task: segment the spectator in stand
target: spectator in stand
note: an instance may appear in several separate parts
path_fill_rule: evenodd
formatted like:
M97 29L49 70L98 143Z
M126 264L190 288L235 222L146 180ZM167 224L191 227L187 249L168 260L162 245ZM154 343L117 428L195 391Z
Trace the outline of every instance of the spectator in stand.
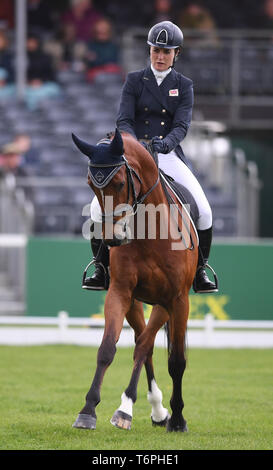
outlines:
M73 28L75 41L81 41L86 42L90 40L90 35L92 35L93 26L95 25L96 21L103 16L94 8L92 0L71 0L71 7L64 15L61 21L65 29L66 27Z
M28 83L26 96L27 104L30 109L35 109L40 100L46 98L56 97L60 96L61 92L60 86L58 85L55 70L51 56L43 51L41 41L35 34L31 34L27 40L27 81Z
M4 175L10 173L11 173L15 176L27 176L29 175L23 165L23 158L19 151L19 150L16 144L12 142L13 143L6 144L0 151L0 173Z
M0 0L0 21L1 25L3 22L3 26L9 29L13 29L14 25L14 1L10 0Z
M21 153L20 148L15 141L10 143L5 145L0 150L0 178L10 174L14 175L16 177L22 177L33 176L32 168L29 167L24 164L24 159ZM27 199L32 200L33 198L33 187L24 188L24 193Z
M15 94L15 85L10 83L8 83L8 75L7 71L3 68L0 68L0 102L4 102L9 101L9 100L14 98Z
M9 49L9 41L7 35L7 34L4 30L0 30L0 69L2 69L6 71L6 83L10 83L14 82L14 68L12 55Z
M103 18L98 20L94 26L94 36L92 40L87 43L86 65L87 69L87 77L88 81L93 81L97 75L104 73L105 74L117 74L122 75L122 69L120 65L119 52L119 48L113 39L112 25L108 19Z
M39 38L36 34L30 34L27 40L27 57L28 61L27 72L27 78L29 85L34 81L46 82L51 81L56 81L56 75L52 60L49 54L48 54L43 51L42 44Z
M273 30L273 0L264 0L264 1L261 6L261 13L260 17L261 19L260 24L260 28L270 29Z
M72 24L68 24L60 28L54 41L51 42L50 47L47 48L55 58L58 70L62 71L65 70L73 70L77 72L82 72L84 69L84 62L87 48L85 42L81 41L77 41L75 38L75 32L74 28Z
M209 10L205 8L202 2L197 0L195 1L193 0L188 6L181 10L178 14L178 26L182 29L191 29L199 32L198 41L202 41L203 45L205 40L207 43L212 44L217 43L217 29L215 21L212 15Z
M185 8L180 11L179 16L179 21L181 25L185 28L209 31L216 28L214 20L210 12L205 7L204 9L203 3L197 0L192 2Z
M53 15L52 6L51 8L46 4L45 0L28 0L27 5L27 20L28 24L32 31L41 36L44 37L47 35L52 34L54 26L52 15Z
M149 25L150 25L164 21L173 21L174 19L173 2L172 0L154 0L152 8L151 17L149 21Z
M18 149L18 153L22 154L24 167L33 171L38 169L40 162L40 154L38 149L33 147L31 138L28 134L22 133L23 134L18 134L14 137L13 144Z

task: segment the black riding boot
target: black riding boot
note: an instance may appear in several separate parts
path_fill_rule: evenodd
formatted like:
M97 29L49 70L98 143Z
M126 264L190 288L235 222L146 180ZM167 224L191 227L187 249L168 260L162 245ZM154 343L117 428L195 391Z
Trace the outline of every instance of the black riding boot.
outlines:
M212 239L212 228L205 230L198 230L199 242L199 250L198 265L193 285L193 288L196 293L211 293L218 292L218 286L217 277L213 271L215 278L215 282L212 282L208 277L205 269L208 261Z
M104 244L103 240L92 237L90 241L91 241L91 248L93 252L95 263L95 271L93 275L84 279L82 285L82 289L95 290L108 290L109 280L108 268L109 264L109 251L108 247Z

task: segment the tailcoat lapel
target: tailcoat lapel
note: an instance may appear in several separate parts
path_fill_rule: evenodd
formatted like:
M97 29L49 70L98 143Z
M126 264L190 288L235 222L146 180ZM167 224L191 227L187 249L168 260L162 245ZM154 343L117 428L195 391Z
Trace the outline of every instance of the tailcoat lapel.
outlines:
M144 86L148 89L160 104L162 104L162 95L153 73L150 67L146 67L143 77Z
M150 91L160 104L167 110L171 112L169 100L169 90L177 87L177 80L175 75L175 71L173 70L167 75L159 87L157 83L154 75L150 67L146 67L145 71L142 79L146 88Z

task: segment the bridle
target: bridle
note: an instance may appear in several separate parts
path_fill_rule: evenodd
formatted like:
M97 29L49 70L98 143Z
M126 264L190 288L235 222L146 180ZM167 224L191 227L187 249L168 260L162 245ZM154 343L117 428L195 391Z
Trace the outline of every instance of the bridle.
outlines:
M112 168L117 171L113 171L113 175L109 182L110 182L113 177L121 168L121 167L125 166L127 178L127 194L128 194L126 206L117 210L111 213L102 213L102 223L110 220L114 221L114 220L125 212L125 207L130 207L131 211L126 215L130 216L134 216L137 212L138 208L151 193L156 187L159 183L160 179L159 171L158 176L156 181L146 193L139 198L136 190L134 178L135 176L141 185L143 184L142 180L136 171L129 164L124 154L121 161L115 164L111 163L107 164L98 163L100 164L95 164L90 161L88 165L88 173L90 176L90 167L105 168ZM129 204L131 193L133 197L133 203L131 207ZM93 184L96 185L93 180Z

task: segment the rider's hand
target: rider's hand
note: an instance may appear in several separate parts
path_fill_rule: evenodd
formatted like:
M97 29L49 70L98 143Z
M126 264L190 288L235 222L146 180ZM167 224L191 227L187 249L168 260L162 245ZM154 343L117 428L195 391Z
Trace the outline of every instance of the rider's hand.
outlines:
M152 146L154 151L158 153L162 153L165 154L169 153L169 149L167 143L163 140L165 139L161 139L157 136L152 139Z

